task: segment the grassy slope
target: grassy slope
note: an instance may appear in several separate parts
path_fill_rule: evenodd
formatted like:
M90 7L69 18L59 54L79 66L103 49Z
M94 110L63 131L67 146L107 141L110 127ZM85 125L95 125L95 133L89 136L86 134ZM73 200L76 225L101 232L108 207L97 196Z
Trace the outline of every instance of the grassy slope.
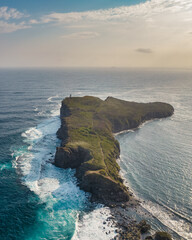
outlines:
M67 108L69 112L68 116L63 117L67 130L68 136L63 147L64 150L69 152L73 149L77 149L80 147L89 151L91 157L85 162L81 163L79 168L81 173L81 179L88 179L85 177L90 176L91 184L94 185L93 180L100 184L101 179L98 180L98 176L115 183L126 192L126 190L119 175L119 167L116 161L120 153L118 141L113 137L113 133L137 127L143 121L158 117L166 117L172 115L173 109L170 105L162 103L151 103L147 104L124 101L109 97L104 101L98 98L87 96L81 98L79 97L67 98L63 100L62 105L63 111ZM91 191L88 187L87 191Z

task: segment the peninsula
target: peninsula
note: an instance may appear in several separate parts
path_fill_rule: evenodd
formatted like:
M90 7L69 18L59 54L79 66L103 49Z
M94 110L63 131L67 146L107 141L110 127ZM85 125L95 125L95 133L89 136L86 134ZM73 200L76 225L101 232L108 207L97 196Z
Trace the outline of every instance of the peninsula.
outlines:
M55 158L55 165L62 168L76 168L76 176L79 181L80 188L92 194L92 199L110 206L113 204L121 204L130 200L130 193L123 183L123 181L119 174L120 169L116 160L119 158L120 152L119 142L114 138L114 134L122 131L136 128L142 123L149 120L157 118L163 118L171 116L175 110L170 104L158 102L150 103L140 103L124 101L111 97L109 97L104 101L96 97L88 96L83 97L73 97L65 98L62 102L61 110L60 114L61 118L61 126L57 133L58 137L62 140L61 146L57 148Z

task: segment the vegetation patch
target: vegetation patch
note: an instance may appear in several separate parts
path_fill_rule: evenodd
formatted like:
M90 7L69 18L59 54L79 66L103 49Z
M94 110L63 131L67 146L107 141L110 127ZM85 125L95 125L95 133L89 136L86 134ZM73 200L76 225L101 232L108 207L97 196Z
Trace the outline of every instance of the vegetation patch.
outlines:
M107 204L111 204L113 202L125 202L129 200L129 193L123 183L123 181L119 175L119 171L120 169L116 161L120 153L120 149L118 141L115 139L113 134L121 131L136 128L142 123L150 119L167 117L172 115L174 111L173 107L169 104L157 102L153 103L138 103L125 101L110 97L109 97L104 101L98 98L90 96L83 97L74 97L66 98L62 101L61 112L61 127L58 131L58 137L62 139L61 147L57 148L55 159L55 165L59 167L68 168L77 168L77 173L76 174L79 180L80 187L86 191L91 192L95 199Z

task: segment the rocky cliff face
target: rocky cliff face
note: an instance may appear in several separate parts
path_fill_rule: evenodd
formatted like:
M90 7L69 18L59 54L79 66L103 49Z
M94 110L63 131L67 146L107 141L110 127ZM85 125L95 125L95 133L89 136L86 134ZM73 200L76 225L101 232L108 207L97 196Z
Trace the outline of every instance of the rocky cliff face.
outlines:
M174 110L171 105L164 103L150 103L148 104L129 102L124 101L110 97L103 101L98 98L86 96L88 97L76 98L67 98L63 100L61 108L61 126L57 133L62 142L61 147L57 148L55 156L55 165L62 168L75 168L80 187L86 191L92 193L93 199L108 205L115 203L120 203L128 201L130 197L127 188L123 185L123 181L119 175L119 167L116 161L120 153L119 143L114 138L113 133L138 127L143 122L155 118L162 118L170 116L173 114Z

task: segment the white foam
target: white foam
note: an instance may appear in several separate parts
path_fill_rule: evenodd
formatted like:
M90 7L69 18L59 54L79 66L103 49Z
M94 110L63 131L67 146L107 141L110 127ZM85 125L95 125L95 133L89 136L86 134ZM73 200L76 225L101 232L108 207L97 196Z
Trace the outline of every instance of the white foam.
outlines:
M37 113L37 116L46 116L46 112L45 111L41 111Z
M29 129L20 135L23 135L21 136L27 138L28 141L31 141L42 137L42 132L36 128L31 128Z
M191 224L185 221L178 218L173 214L172 214L165 209L161 206L157 204L153 203L149 201L146 201L141 203L142 207L145 209L161 222L166 226L172 230L172 231L177 233L177 234L185 239L190 240L192 240L192 228Z
M49 160L51 151L49 144L53 144L54 147L57 140L56 136L56 132L60 124L59 119L60 118L54 117L51 118L47 120L46 120L40 124L35 128L31 128L21 135L26 138L25 142L30 142L31 144L28 148L28 152L20 153L20 154L19 158L16 158L16 165L21 171L24 177L26 183L30 189L38 194L39 192L38 181L42 181L41 176L48 160ZM37 187L37 190L35 190L35 187ZM51 153L54 154L54 151ZM46 181L47 183L47 178ZM49 193L49 188L48 191Z
M32 146L30 145L28 148L29 151L32 150Z
M0 164L0 171L3 171L5 169L10 169L11 168L10 164Z
M31 160L33 156L32 154L28 153L27 153L16 157L14 162L12 163L14 163L14 167L15 167L19 170L21 170L23 175L26 175L30 173L31 167Z
M48 195L51 196L52 192L53 192L57 189L58 189L60 185L58 179L50 178L44 178L36 181L28 182L27 184L30 188L33 191L38 195L39 195L40 198L45 201L47 199L45 199Z
M60 125L60 121L59 116L55 116L46 120L41 123L36 127L30 128L21 135L26 139L24 141L30 144L26 149L21 149L17 150L14 154L15 158L14 165L22 174L24 183L33 191L41 197L43 198L45 195L50 193L56 190L59 186L59 180L54 176L49 177L47 166L48 164L54 167L50 162L50 158L53 157L56 148L56 144L57 140L56 133Z
M54 99L59 97L57 96L59 95L54 95L56 96L52 96L47 99L49 102L54 102Z
M108 208L104 207L100 207L89 213L84 215L78 222L76 227L76 231L72 239L73 240L83 240L81 239L91 240L95 239L100 240L105 240L114 239L115 235L115 230L114 223L111 221L106 221L107 217L111 217L110 211Z
M76 179L74 176L75 171L71 169L62 169L55 167L52 163L56 148L60 143L56 136L56 132L60 126L60 119L58 115L59 111L59 107L55 107L50 118L42 122L35 128L30 128L21 135L24 137L24 141L31 145L19 149L13 153L14 160L13 165L22 176L23 183L32 191L37 194L42 202L45 203L45 210L39 210L38 220L47 223L51 232L49 233L52 237L52 231L57 233L61 238L61 239L68 234L68 231L72 231L75 224L77 215L80 210L85 208L88 204L87 198L88 194L80 190L76 183Z
M56 106L58 107L53 110L51 110L51 114L52 116L56 116L60 115L60 104L59 104Z
M112 134L115 136L116 136L126 133L133 132L136 130L134 129L130 129L128 130L124 130L117 133Z
M167 227L172 231L178 234L178 235L183 238L181 239L192 240L192 225L187 221L183 220L177 216L174 212L158 204L153 203L150 201L144 201L138 197L134 191L129 184L125 176L127 173L126 169L121 168L120 173L124 181L124 184L131 190L141 203L141 205L143 208L143 210L141 209L140 215L142 215L142 211L146 210L149 214L150 215L154 217ZM120 165L121 160L122 162L121 157L117 160ZM144 213L145 217L146 213Z

